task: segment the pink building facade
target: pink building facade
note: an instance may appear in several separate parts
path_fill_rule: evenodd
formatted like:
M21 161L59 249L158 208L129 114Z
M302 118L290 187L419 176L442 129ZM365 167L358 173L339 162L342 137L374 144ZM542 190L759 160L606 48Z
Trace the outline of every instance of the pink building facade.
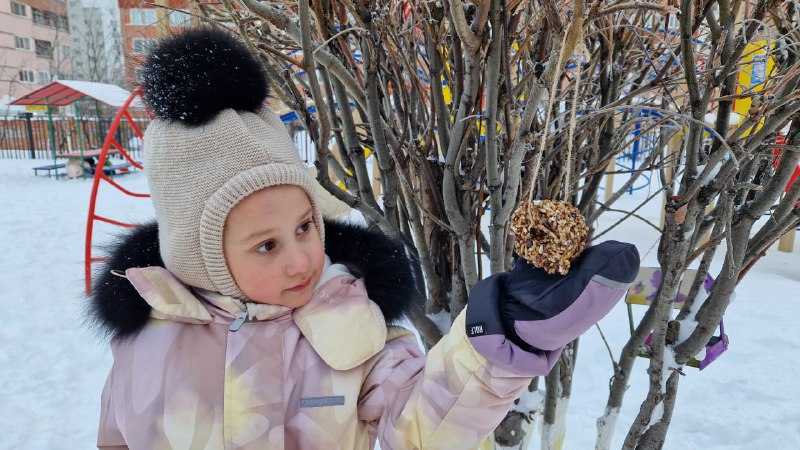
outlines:
M10 99L16 98L50 82L55 79L68 79L72 77L73 70L70 55L71 41L67 16L67 5L65 1L57 0L0 0L0 108Z

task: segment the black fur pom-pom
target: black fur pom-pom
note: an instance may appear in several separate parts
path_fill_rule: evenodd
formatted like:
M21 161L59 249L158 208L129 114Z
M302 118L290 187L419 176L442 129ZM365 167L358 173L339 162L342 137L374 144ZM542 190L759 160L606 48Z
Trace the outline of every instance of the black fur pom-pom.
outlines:
M191 125L199 125L209 121L221 111L230 108L235 110L257 112L267 97L269 88L266 74L261 64L238 38L226 31L208 28L190 30L162 41L149 53L144 65L142 82L145 100L154 115L161 119L178 120Z

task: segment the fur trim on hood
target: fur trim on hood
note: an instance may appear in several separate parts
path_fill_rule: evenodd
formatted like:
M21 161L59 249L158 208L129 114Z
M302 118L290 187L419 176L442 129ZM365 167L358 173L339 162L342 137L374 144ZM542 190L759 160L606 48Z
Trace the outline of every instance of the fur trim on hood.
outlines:
M332 262L346 265L353 275L364 280L368 295L381 309L387 324L395 323L409 314L412 308L421 308L422 296L417 292L413 264L407 255L403 244L362 226L325 220L326 252ZM87 312L90 320L99 330L115 339L133 336L144 327L150 316L150 307L127 279L111 274L112 270L122 272L129 268L136 267L164 266L158 248L158 226L155 221L135 228L121 235L108 249L109 259L102 263L94 275L93 289Z

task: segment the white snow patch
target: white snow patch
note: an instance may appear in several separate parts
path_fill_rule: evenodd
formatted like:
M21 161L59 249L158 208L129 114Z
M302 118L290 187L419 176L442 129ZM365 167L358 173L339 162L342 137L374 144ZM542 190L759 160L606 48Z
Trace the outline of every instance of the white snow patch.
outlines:
M661 377L660 384L661 392L663 395L666 391L666 383L673 370L681 370L683 367L676 362L675 357L674 347L667 345L665 348L663 358L663 364L661 370Z
M538 390L532 392L526 391L520 396L519 400L511 409L511 411L515 411L527 415L543 411L545 397L542 392Z
M680 327L679 332L679 336L676 345L683 342L693 333L697 326L698 322L688 316L686 319L679 321Z
M684 342L694 331L697 327L698 323L695 318L698 311L708 298L709 294L701 287L697 294L685 319L679 321L679 335L676 344L677 345ZM698 354L698 359L702 359ZM705 353L704 349L701 353Z
M713 166L708 174L704 176L701 182L701 186L705 186L709 183L715 179L721 169L721 164L718 162ZM702 174L705 169L705 166L698 166L698 173Z
M452 323L452 319L450 313L443 309L435 314L429 314L427 315L436 325L442 333L442 334L446 334L450 328Z
M655 405L651 414L650 420L648 425L643 432L646 431L654 424L658 422L663 418L664 410L664 405L663 401L661 401Z
M647 426L643 431L647 431L649 427L660 421L663 417L664 413L664 405L663 401L666 391L666 383L673 370L680 370L682 366L679 365L675 360L675 354L672 346L666 346L663 357L663 364L661 370L660 390L661 396L661 400L654 406Z

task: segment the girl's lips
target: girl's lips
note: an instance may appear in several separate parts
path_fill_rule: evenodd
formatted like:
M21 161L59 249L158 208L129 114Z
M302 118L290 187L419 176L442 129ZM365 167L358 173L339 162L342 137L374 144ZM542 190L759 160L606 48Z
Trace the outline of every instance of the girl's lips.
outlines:
M300 284L292 288L288 289L289 291L298 292L302 291L308 287L311 279L309 278Z

